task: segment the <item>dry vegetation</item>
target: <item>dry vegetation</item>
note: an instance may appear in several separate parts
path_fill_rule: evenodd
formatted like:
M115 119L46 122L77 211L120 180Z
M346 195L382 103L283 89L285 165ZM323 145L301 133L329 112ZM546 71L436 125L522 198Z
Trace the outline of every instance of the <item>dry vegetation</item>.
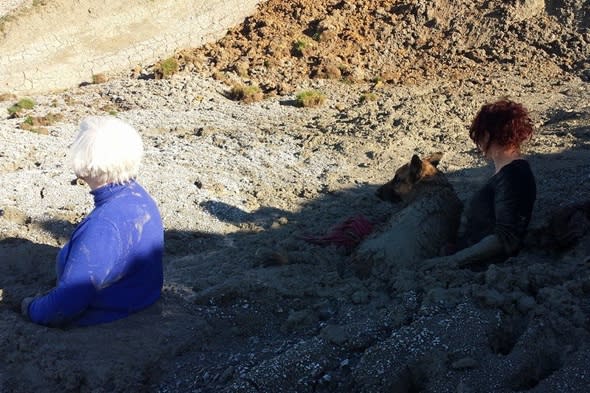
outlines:
M154 70L154 75L156 79L164 79L169 78L173 75L178 72L179 68L179 64L176 58L171 57L166 59L162 60L155 65Z
M20 125L20 129L26 130L37 133L47 135L49 132L46 127L51 126L63 120L64 116L59 113L50 113L43 116L27 116L24 121Z
M326 100L326 96L322 92L315 90L307 90L296 94L296 104L300 107L313 108L322 106Z
M36 104L35 101L29 98L22 98L16 103L9 107L7 110L11 118L12 117L20 117L24 111L29 110L34 108Z
M255 102L260 101L265 97L261 90L259 86L250 86L239 84L235 84L231 89L228 94L229 98L233 100L241 101L247 104Z

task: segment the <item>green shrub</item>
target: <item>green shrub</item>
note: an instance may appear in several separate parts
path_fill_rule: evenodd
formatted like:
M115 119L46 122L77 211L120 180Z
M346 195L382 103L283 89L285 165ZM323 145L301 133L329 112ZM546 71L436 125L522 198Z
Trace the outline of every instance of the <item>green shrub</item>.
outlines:
M34 116L27 116L24 120L20 125L20 128L26 130L41 134L47 135L50 132L44 127L50 126L62 120L63 120L63 115L59 113L48 113L47 115L38 117Z
M262 100L264 96L261 90L258 86L253 86L241 85L237 84L233 85L229 93L229 97L233 100L241 101L245 103L250 103Z
M178 61L173 57L169 58L161 61L156 64L154 72L156 79L164 79L170 77L179 71L179 66Z
M7 110L11 117L14 117L21 113L24 110L33 109L35 105L35 103L32 99L28 98L23 98L17 102L7 109Z
M303 57L305 54L305 49L308 45L307 41L301 39L293 42L292 47L292 54L295 56L299 57Z
M36 104L32 99L28 98L24 98L20 100L19 100L17 104L20 108L25 109L33 109Z
M326 99L324 94L316 90L307 90L309 91L304 91L296 95L296 100L297 106L302 107L318 107L323 105Z

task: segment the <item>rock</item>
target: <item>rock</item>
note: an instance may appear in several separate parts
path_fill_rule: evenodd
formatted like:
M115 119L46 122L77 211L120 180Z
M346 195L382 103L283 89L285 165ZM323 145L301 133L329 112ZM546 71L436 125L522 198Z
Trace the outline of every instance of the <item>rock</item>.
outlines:
M364 290L359 290L361 291L356 291L352 294L351 299L354 304L364 304L368 303L369 299L369 295L368 291Z
M474 359L470 357L466 357L456 361L451 364L451 368L455 370L471 369L474 368L478 367L478 362Z
M281 325L281 330L287 332L291 332L294 330L299 330L311 327L312 325L316 323L318 319L316 314L312 310L304 309L305 310L291 311L286 321Z
M522 313L525 314L532 310L536 305L535 299L530 296L523 296L518 300L517 305L518 310Z
M334 325L327 325L320 333L321 337L330 342L337 345L342 345L348 341L349 337L346 331L342 326Z
M496 290L495 289L491 289L483 292L480 297L481 301L487 306L492 307L497 307L503 304L505 300L505 296Z

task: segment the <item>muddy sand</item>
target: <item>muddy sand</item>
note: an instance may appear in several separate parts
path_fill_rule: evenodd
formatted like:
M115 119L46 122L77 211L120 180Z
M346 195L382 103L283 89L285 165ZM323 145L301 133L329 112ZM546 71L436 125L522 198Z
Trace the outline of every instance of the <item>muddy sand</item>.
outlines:
M447 1L421 2L347 1L276 1L269 1L219 42L177 54L184 70L168 79L153 80L151 65L132 78L129 71L111 75L109 81L31 97L37 104L19 118L0 118L0 278L0 392L587 392L590 378L590 221L581 216L576 222L582 237L575 243L559 250L542 234L553 209L590 198L590 86L588 80L590 36L587 1L536 2L488 2L483 10L470 1L449 8ZM387 277L360 278L351 267L351 252L340 247L314 245L304 240L305 235L321 235L346 218L363 213L377 228L402 207L378 200L373 193L412 155L444 151L440 166L464 202L493 172L468 139L467 126L482 104L504 96L523 102L530 110L538 131L524 150L537 178L538 196L526 245L519 255L500 264L471 269L434 270L426 274L408 266ZM21 298L52 288L56 253L93 204L86 187L75 183L65 160L67 149L84 115L113 113L139 128L147 154L138 179L159 203L166 229L165 280L163 297L155 306L121 321L88 328L62 330L37 326L23 320L17 309ZM248 104L226 98L231 82L263 86L265 100ZM295 107L295 93L312 88L325 93L326 103L320 108ZM342 61L338 77L316 74L327 52ZM26 131L23 119L60 113L63 117L53 124ZM308 37L313 46L308 53L291 53L294 37ZM16 101L11 97L0 103L2 113ZM248 61L245 71L230 65ZM289 49L269 51L271 44Z

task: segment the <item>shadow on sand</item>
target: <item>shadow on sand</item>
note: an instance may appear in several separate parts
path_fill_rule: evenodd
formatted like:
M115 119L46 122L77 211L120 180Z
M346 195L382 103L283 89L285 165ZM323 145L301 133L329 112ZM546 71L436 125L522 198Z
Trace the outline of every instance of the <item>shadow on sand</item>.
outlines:
M344 249L312 245L301 238L305 234L321 235L334 225L353 215L362 214L373 222L381 222L399 207L379 200L374 194L377 186L366 184L336 192L322 194L293 213L267 206L252 212L218 201L204 202L200 207L217 220L236 225L236 232L222 234L169 230L165 232L165 293L157 308L111 325L82 330L67 342L57 333L29 326L30 334L44 334L46 340L58 340L61 346L32 349L31 355L20 355L6 372L14 372L21 366L38 367L42 358L68 352L93 351L106 362L104 367L118 359L130 359L139 351L148 357L122 366L113 374L88 373L84 370L92 364L92 357L76 356L62 366L76 369L80 376L74 383L78 388L106 384L115 391L133 388L153 390L160 384L175 383L175 366L194 374L193 382L177 381L181 390L220 391L247 369L237 370L243 364L261 365L275 353L295 348L297 340L328 334L330 342L339 342L338 331L326 333L324 327L344 321L369 321L386 311L400 324L409 323L415 317L403 310L389 309L399 294L370 292L360 279L342 272L348 257ZM557 154L529 156L529 160L537 177L538 197L532 225L542 226L553 206L586 198L590 193L590 165L587 159L590 139L588 127L566 131L574 133L580 142L576 148ZM21 298L51 288L54 283L54 264L57 248L23 239L0 240L0 253L3 296L0 310L13 324L26 326L7 313L16 313ZM446 174L458 189L463 200L492 174L491 167L466 169ZM58 220L47 220L42 227L60 237L65 230L74 230L74 224ZM359 345L359 354L375 341L389 337L391 328L371 332L371 340ZM8 386L18 391L37 386L23 373ZM109 338L114 335L125 341L128 348L123 355L108 346ZM47 391L64 389L65 382L59 379L43 379ZM399 287L399 291L415 290L419 301L429 289L415 287L416 281L407 288ZM5 344L18 336L17 330L4 332ZM463 273L466 283L474 279L476 273ZM206 376L204 371L217 373L215 378ZM352 359L356 356L347 352L341 356ZM0 348L4 352L12 350L6 345ZM344 383L341 388L355 389ZM60 372L49 367L46 372ZM402 272L411 278L412 272ZM566 132L558 128L554 132Z

